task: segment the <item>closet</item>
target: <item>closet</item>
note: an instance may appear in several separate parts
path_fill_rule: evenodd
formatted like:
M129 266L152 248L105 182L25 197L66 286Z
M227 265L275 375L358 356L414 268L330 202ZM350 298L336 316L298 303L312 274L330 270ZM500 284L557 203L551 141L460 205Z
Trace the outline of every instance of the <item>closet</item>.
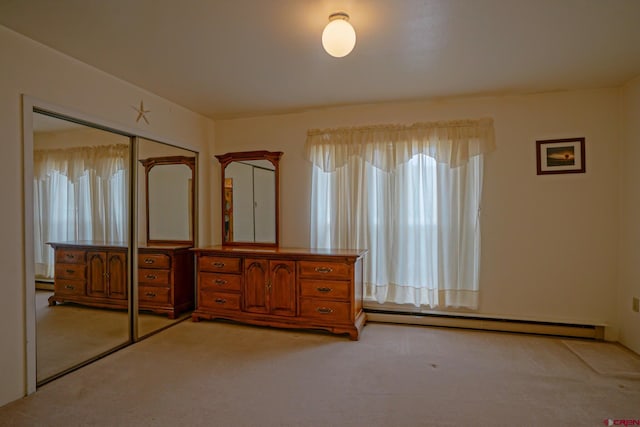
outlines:
M35 336L28 340L34 347L35 360L29 358L28 383L41 385L107 354L172 325L190 315L195 299L193 252L196 232L197 152L145 138L80 119L81 115L63 114L52 108L25 102L25 114L31 115L25 122L25 182L31 184L25 190L25 210L33 215L33 227L26 231L27 248L26 259L30 263L34 286L27 290L27 316L35 319ZM170 203L163 203L168 195Z

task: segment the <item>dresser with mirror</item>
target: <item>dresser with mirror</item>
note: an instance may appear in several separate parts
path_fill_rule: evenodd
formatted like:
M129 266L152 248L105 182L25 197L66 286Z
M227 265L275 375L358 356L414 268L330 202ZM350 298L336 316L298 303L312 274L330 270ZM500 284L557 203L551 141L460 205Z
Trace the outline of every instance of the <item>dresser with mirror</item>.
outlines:
M197 304L192 316L193 321L204 319L226 319L250 324L283 328L318 329L337 334L345 334L356 341L367 319L362 307L364 250L332 250L305 248L285 248L279 246L279 184L281 152L252 151L231 153L216 156L221 165L221 217L222 245L193 248L196 255Z

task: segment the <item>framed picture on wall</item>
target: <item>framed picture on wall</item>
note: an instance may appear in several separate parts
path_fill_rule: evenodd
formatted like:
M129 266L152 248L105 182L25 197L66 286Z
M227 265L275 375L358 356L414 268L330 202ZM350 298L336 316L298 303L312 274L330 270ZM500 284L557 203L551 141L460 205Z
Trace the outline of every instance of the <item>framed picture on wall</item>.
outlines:
M549 140L542 140L536 141L537 175L551 174L580 173L585 173L585 137L578 138L557 139Z

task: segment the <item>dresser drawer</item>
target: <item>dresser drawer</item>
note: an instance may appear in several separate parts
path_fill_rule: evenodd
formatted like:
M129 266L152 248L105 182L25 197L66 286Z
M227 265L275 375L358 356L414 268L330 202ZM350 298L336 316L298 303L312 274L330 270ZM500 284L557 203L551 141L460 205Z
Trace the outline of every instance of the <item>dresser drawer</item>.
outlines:
M170 271L157 269L158 270L144 268L143 270L142 268L138 270L138 279L139 283L149 284L159 286L164 286L168 287L169 285Z
M58 279L82 280L86 280L86 268L84 264L68 264L56 263L55 268L55 278Z
M57 263L80 264L84 264L86 259L86 251L82 250L59 249L55 251L55 262Z
M350 279L351 275L351 270L350 265L346 263L334 262L310 261L299 261L299 269L301 277L329 279Z
M305 297L322 298L339 299L348 301L350 297L350 281L315 280L311 279L301 279L300 284L301 296Z
M346 302L341 302L317 299L303 298L301 301L301 315L303 318L316 320L324 322L330 322L347 323L350 319L350 304Z
M240 311L240 294L236 293L214 292L203 290L199 291L199 305L203 307L227 310L231 310Z
M206 272L201 272L199 275L199 287L204 290L219 291L240 291L242 279L240 275L226 274L221 274Z
M224 257L206 256L201 256L198 260L198 267L200 271L220 272L237 273L241 272L241 258Z
M170 268L170 261L171 259L168 255L159 253L138 253L138 266L141 268L151 268L166 269Z
M54 283L54 289L56 295L65 295L70 296L72 295L77 296L81 296L85 295L85 281L71 280L61 279L56 279Z
M166 304L170 303L170 289L166 288L150 286L139 286L139 300L140 304L144 303L153 304Z

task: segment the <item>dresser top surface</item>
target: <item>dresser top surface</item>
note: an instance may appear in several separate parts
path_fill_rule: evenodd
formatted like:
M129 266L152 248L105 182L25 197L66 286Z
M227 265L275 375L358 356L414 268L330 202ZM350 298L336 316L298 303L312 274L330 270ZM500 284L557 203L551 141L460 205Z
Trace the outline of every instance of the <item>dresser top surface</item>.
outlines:
M102 247L123 248L127 248L127 243L125 242L110 241L98 240L71 240L73 241L50 242L46 242L53 247L77 247L81 246L86 247Z
M46 243L54 248L59 247L71 248L74 247L110 248L126 249L128 246L126 242L120 242L97 240L72 240L74 241L48 242ZM142 243L138 243L138 249L165 249L169 250L188 249L192 247L191 245L183 244L153 244L149 245Z
M302 255L348 257L363 257L367 252L367 250L359 249L332 249L310 248L291 248L287 247L271 248L249 247L213 245L215 246L197 247L191 250L198 252L215 252L219 254L247 254L280 255Z
M185 249L189 249L193 247L192 245L184 244L172 245L174 244L150 244L150 245L139 243L138 246L139 249L166 249L170 250Z

